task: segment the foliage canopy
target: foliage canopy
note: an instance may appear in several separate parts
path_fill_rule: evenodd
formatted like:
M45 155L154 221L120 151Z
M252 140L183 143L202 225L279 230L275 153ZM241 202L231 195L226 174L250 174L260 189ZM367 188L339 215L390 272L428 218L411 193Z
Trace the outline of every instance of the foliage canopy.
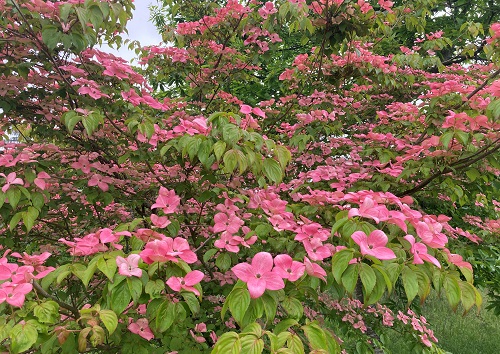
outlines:
M416 353L442 353L429 325L414 310L433 291L444 293L454 311L482 305L476 283L499 295L496 239L499 233L500 105L498 5L483 1L344 1L340 0L214 1L165 1L152 9L152 18L167 44L137 49L140 57L136 68L122 59L96 49L97 44L124 45L121 36L133 11L132 1L84 1L0 0L0 97L2 138L0 156L0 243L5 252L0 261L0 348L16 353L32 350L44 353L72 352L135 353L195 352L230 353L368 353L384 351L385 331L395 327L414 342ZM19 134L19 142L8 142L13 131Z

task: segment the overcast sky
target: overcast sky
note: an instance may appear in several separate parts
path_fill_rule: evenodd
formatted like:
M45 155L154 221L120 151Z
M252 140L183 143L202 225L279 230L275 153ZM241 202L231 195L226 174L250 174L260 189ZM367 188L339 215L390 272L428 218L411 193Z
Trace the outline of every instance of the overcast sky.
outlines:
M150 17L150 12L148 7L151 5L156 5L156 0L134 0L135 8L136 8L133 13L133 18L127 23L128 36L124 35L124 39L128 38L132 40L138 40L141 44L143 46L155 44L159 44L162 40L156 29L149 19ZM121 47L119 51L113 50L106 46L102 46L102 50L111 52L120 56L125 59L130 60L135 57L135 53L133 51L129 51L125 46Z

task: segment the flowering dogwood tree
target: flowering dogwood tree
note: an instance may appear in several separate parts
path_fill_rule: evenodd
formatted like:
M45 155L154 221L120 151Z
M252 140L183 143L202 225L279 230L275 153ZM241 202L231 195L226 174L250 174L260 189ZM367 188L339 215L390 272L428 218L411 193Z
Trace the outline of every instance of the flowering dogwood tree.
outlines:
M137 68L115 56L96 49L97 43L124 44L120 36L133 9L133 2L98 0L0 0L0 96L2 140L0 147L0 245L0 347L11 352L71 353L76 352L129 353L301 353L382 352L386 344L384 332L395 328L414 342L416 352L442 353L430 325L410 307L434 291L445 295L454 311L459 305L466 312L483 302L474 282L471 253L475 245L498 235L500 140L499 22L484 28L481 23L465 22L458 32L427 31L426 17L439 1L302 0L190 2L165 1L165 8L153 17L167 44L137 49L140 56ZM19 142L8 143L9 131L19 132Z

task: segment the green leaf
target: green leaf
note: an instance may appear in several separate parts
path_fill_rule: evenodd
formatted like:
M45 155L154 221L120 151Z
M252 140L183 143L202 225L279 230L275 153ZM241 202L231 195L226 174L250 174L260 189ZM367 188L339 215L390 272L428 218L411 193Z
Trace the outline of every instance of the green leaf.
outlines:
M460 281L459 285L461 292L461 301L464 308L464 316L476 303L476 291L474 287L469 283Z
M369 265L365 263L361 263L360 276L360 278L364 288L366 296L369 296L375 286L377 279L374 270Z
M347 249L336 252L332 258L332 272L334 277L338 284L342 284L342 275L348 266L353 257L353 251Z
M161 333L162 333L169 329L173 323L176 317L176 305L169 300L165 300L158 308L155 322L156 326L156 330Z
M277 161L271 158L266 158L263 163L263 171L266 177L271 181L277 184L278 183L282 181L283 175L282 169Z
M481 174L477 169L473 168L472 168L466 171L466 173L467 177L472 181L470 182L474 182L477 178L481 176Z
M131 295L127 281L123 281L111 290L111 308L115 313L120 314L125 310L130 303L131 299Z
M375 272L376 278L376 282L374 287L372 291L369 296L365 298L365 301L364 301L366 305L373 304L374 304L380 300L384 293L386 288L386 285L388 277L383 275L384 274L377 269Z
M378 265L372 265L372 269L373 268L376 270L376 274L379 273L381 274L382 278L385 282L386 287L387 286L389 294L391 291L392 293L392 284L391 280L388 275L386 271L382 266ZM377 274L377 282L379 281L379 277Z
M224 171L227 173L232 173L235 169L238 163L238 161L239 155L237 150L233 149L227 151L224 155L223 159L224 167Z
M266 319L268 323L271 323L274 319L276 315L278 303L276 299L268 293L264 293L261 297L262 302L264 307L264 311L266 315Z
M143 285L141 279L140 279L136 277L128 277L126 280L131 295L134 302L137 302L142 293Z
M402 276L403 286L408 299L408 303L411 303L418 293L419 287L418 281L417 274L410 269L409 267L405 267L402 272Z
M239 127L233 124L229 123L225 125L224 125L222 130L223 132L223 137L224 141L228 143L231 146L238 142L241 137L241 131Z
M275 334L278 334L282 332L287 331L290 327L295 326L299 324L296 319L287 319L283 320L276 325L274 331Z
M256 336L251 334L252 335L246 335L241 337L240 341L241 345L241 349L240 353L243 354L261 354L264 348L264 341Z
M301 339L298 335L294 334L293 333L287 341L287 346L293 354L303 354L305 353L304 348L304 346Z
M215 264L216 262L216 266L222 271L226 271L230 268L231 264L231 258L229 254L227 253L221 253L217 258Z
M213 249L209 249L208 251L204 253L203 258L204 262L207 262L212 259L212 258L219 250L214 248Z
M236 321L237 323L241 324L242 321L246 312L249 307L250 303L250 294L246 288L236 288L231 291L225 302L228 302L230 312Z
M398 279L400 274L403 267L402 265L395 263L388 263L390 264L385 264L383 268L386 270L387 274L389 277L392 284L395 284Z
M104 325L108 331L109 335L110 335L116 330L118 323L118 319L116 313L111 310L103 310L99 311L99 316Z
M97 267L102 273L106 275L107 278L111 281L112 281L117 269L116 259L112 258L106 260L103 255L103 257L99 258L97 262Z
M103 123L103 119L102 115L98 112L94 112L90 114L82 117L82 122L86 131L89 137L90 136L91 136L96 129L98 128L99 124Z
M6 198L7 197L12 208L15 209L17 206L19 202L21 197L21 193L20 189L11 186L5 193Z
M448 148L452 139L453 139L454 133L454 131L448 131L442 135L440 139L441 142L445 148Z
M349 220L348 217L344 217L334 222L336 223L332 226L331 233L332 238L338 230Z
M25 323L19 323L13 327L9 334L10 340L11 338L10 351L13 353L18 353L26 351L31 348L32 345L35 344L38 338L38 333L36 328L32 321L29 321Z
M312 349L318 349L328 350L327 338L322 328L315 322L312 322L308 324L301 327L305 334L307 338Z
M461 290L459 284L459 280L455 277L451 275L447 274L444 279L443 285L447 299L454 312L456 310L460 302L462 297Z
M221 140L219 141L217 141L213 146L213 150L216 157L217 161L220 161L220 159L226 150L226 142L225 142Z
M165 289L165 282L159 279L155 279L157 280L152 280L148 281L145 287L145 293L149 294L152 298L157 298L161 296L161 292Z
M23 214L23 222L28 232L31 230L39 214L39 212L35 207L31 206L29 206L27 210Z
M236 354L240 353L241 349L241 344L238 333L232 332L227 332L222 335L218 340L214 348L211 353L214 354Z
M66 3L59 6L60 13L60 17L61 21L66 22L68 19L68 17L73 6L73 4Z
M16 228L24 214L23 212L18 212L12 217L9 223L9 227L10 231L11 231Z
M42 40L47 46L50 50L53 50L58 44L60 39L61 33L58 28L53 25L47 25L42 27Z
M287 165L290 162L291 158L291 154L290 152L285 146L281 145L277 145L274 150L274 153L280 164L282 169L285 169Z
M359 269L359 265L357 264L349 264L346 270L343 274L341 280L342 278L342 284L348 293L351 295L354 293L355 288L358 281Z
M290 317L299 320L302 318L303 314L303 308L302 304L298 299L291 297L286 297L281 303L281 305Z
M241 333L244 334L250 334L255 336L259 338L262 336L262 328L259 323L253 322L245 327Z
M70 134L72 134L73 130L77 123L81 121L82 117L77 112L73 111L69 111L64 114L61 119Z
M472 284L474 280L473 274L472 270L467 267L462 267L460 266L458 267L463 275L467 281L468 282Z
M200 304L198 299L194 293L184 291L180 293L186 302L190 310L193 315L198 313L200 310Z
M290 337L291 333L287 332L283 332L278 335L276 335L270 332L269 332L264 333L268 336L271 346L271 352L274 353L276 352L284 346L286 342Z
M87 346L87 337L90 332L92 328L90 327L86 327L80 331L78 338L78 351L83 352L86 350Z
M83 283L86 287L87 287L91 279L95 273L97 269L97 262L95 261L91 261L88 266L89 267L86 267L82 264L76 263L72 265L72 270L73 274L77 276Z
M87 9L88 13L89 19L92 24L93 25L95 30L98 30L103 22L103 14L99 6L97 5L92 5Z
M54 324L59 322L60 318L59 309L59 305L54 301L47 301L36 305L33 310L34 315L38 318L39 322L43 323Z

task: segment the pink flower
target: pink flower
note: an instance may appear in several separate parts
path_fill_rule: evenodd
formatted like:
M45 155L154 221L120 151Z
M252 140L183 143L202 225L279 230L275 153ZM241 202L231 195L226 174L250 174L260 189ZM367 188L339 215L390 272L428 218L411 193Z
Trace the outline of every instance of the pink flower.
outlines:
M236 253L239 252L239 246L240 242L233 236L227 232L223 232L221 235L220 239L216 240L214 244L214 246L221 249L225 249L230 252Z
M282 254L275 257L274 260L275 267L274 272L283 278L291 281L295 281L299 279L304 273L305 269L305 265L302 263L297 261L293 261L293 259L288 255Z
M472 271L473 270L471 264L468 262L464 261L462 256L458 254L453 254L446 248L443 250L447 256L448 261L458 267L463 267L467 268Z
M252 107L248 105L243 104L240 108L240 112L244 114L250 114L252 111Z
M348 213L348 217L351 218L354 216L359 216L373 219L377 224L381 221L384 221L389 218L389 211L385 205L378 205L374 200L369 197L366 197L358 210L358 208L351 208Z
M5 193L10 187L12 185L23 185L24 183L22 179L20 178L16 178L16 173L14 172L12 172L7 175L7 177L4 173L0 173L0 176L6 178L6 184L2 187L1 191Z
M148 319L144 318L140 318L142 319L139 319L135 322L129 324L128 328L132 333L137 334L143 338L149 341L154 338L154 334L153 333L149 327L149 324Z
M325 270L319 265L315 263L313 263L306 257L304 257L304 261L305 269L308 275L316 277L321 279L326 282L326 278L325 278L327 274Z
M379 3L380 7L388 11L388 12L392 12L391 7L395 4L391 1L383 0L378 0L378 5Z
M195 325L195 331L200 332L206 332L207 330L206 324L202 322L203 323L199 323Z
M42 171L43 172L40 172L34 180L34 184L40 188L41 190L45 190L46 188L46 184L45 179L49 179L50 177L47 173Z
M132 276L141 277L142 275L142 270L137 266L141 258L139 254L130 254L126 259L117 255L116 261L118 268L118 273L128 277Z
M155 214L151 214L150 218L153 225L159 228L164 228L168 226L171 223L167 217L168 216L159 216Z
M316 261L320 261L324 259L332 256L332 252L328 246L322 244L322 242L317 239L313 239L309 242L310 241L304 241L303 244L308 256L313 260Z
M43 265L46 260L50 257L51 253L47 252L43 252L42 254L38 255L30 255L23 251L23 255L20 254L16 252L15 252L11 254L13 257L20 258L19 261L20 261L26 265L30 265L36 268L34 270L41 271L37 268L42 265Z
M379 230L372 231L368 237L363 231L357 231L352 234L352 239L360 246L361 254L364 255L369 255L377 258L381 260L387 260L396 258L396 256L392 250L386 247L388 240L387 236L383 231Z
M448 240L446 235L441 232L443 227L441 223L427 216L422 219L425 221L420 221L414 224L417 234L422 240L424 243L433 248L444 248Z
M180 197L176 195L174 190L169 190L163 187L160 187L159 195L155 202L150 209L161 208L165 214L173 214L180 203Z
M412 264L423 264L424 260L434 264L439 268L442 268L439 262L436 258L432 256L427 253L427 247L424 243L416 242L414 236L410 235L406 235L404 238L412 245L410 251L413 255L414 259Z
M99 175L101 174L94 174L88 182L88 186L96 186L105 192L109 189L108 183L112 183L112 179L110 177Z
M91 164L86 156L80 156L77 162L72 163L71 166L72 167L76 169L80 169L82 172L86 174L90 173L90 170Z
M273 259L270 253L264 252L260 252L255 255L251 264L243 263L238 264L232 268L232 270L236 276L244 282L246 282L251 298L258 298L264 293L266 289L273 290L279 290L284 288L284 283L281 277L277 273L272 271L273 265Z
M273 3L269 1L267 2L266 2L264 6L258 10L259 15L264 19L267 19L269 15L276 13L278 10L275 8Z
M6 282L0 285L0 303L6 302L12 306L21 307L23 306L25 299L25 295L29 293L32 289L32 283L25 283L17 284Z
M199 283L204 278L204 274L200 271L197 270L187 273L185 277L171 277L167 280L166 284L175 291L179 291L182 289L192 292L198 296L200 296L200 292L196 289L193 286Z
M147 243L144 250L140 252L140 256L145 263L150 264L157 262L165 262L171 259L167 255L169 250L169 246L165 240L160 240L156 239Z
M197 343L202 343L206 342L206 339L202 336L198 336L191 330L190 329L190 333L193 338L194 338Z
M228 215L224 213L217 213L214 217L215 223L212 230L216 233L220 232L225 231L232 235L238 232L240 228L244 223L242 220L235 215Z
M180 237L176 237L175 239L169 238L166 239L169 249L167 253L169 260L175 262L179 261L174 257L179 257L184 261L189 264L197 262L197 257L195 253L191 250L189 244L187 240Z

